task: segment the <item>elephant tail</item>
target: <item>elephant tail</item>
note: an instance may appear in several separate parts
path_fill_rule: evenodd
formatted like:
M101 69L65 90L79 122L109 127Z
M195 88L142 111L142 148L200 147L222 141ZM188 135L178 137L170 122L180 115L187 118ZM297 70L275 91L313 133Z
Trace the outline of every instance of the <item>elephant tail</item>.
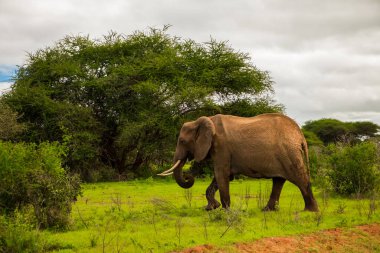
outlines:
M303 158L304 164L306 167L307 173L310 178L310 165L309 160L308 149L306 141L303 141L303 143L301 145Z

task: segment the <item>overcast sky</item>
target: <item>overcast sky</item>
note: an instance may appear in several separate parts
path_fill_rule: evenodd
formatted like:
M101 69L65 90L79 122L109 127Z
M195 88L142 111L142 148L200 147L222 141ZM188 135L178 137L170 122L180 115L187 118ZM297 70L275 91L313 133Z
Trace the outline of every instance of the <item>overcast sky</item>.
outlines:
M380 124L380 0L237 0L194 0L190 1L174 0L147 1L143 0L61 0L57 1L45 0L0 0L0 90L10 86L9 77L15 72L16 66L25 63L27 53L48 46L67 35L89 34L93 38L100 37L112 30L119 33L130 34L136 30L144 30L148 27L162 28L166 24L173 25L169 30L170 34L192 39L198 42L207 42L211 37L218 40L228 41L233 48L250 54L253 62L259 69L269 71L274 83L275 99L285 105L287 114L301 124L308 120L330 117L346 121L369 120Z

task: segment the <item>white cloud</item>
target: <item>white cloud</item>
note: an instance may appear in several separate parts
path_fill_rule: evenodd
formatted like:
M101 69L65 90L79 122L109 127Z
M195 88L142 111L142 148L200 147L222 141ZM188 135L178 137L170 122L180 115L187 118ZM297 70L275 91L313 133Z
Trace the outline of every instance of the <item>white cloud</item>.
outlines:
M12 83L10 82L0 82L0 95L1 95L10 90L10 87Z

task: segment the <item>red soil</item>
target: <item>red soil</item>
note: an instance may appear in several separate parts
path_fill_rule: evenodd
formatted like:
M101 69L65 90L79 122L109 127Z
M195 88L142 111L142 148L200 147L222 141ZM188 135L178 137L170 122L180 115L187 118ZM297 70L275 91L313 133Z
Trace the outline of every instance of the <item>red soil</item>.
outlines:
M203 245L183 250L181 253L199 253L206 252L210 253L215 252L221 253L232 252L240 252L244 253L255 252L272 252L276 253L297 252L336 252L340 253L351 252L380 252L380 224L374 222L374 224L358 226L354 228L339 228L321 231L306 235L302 235L283 237L265 238L253 242L236 244L231 248L225 249L210 245Z

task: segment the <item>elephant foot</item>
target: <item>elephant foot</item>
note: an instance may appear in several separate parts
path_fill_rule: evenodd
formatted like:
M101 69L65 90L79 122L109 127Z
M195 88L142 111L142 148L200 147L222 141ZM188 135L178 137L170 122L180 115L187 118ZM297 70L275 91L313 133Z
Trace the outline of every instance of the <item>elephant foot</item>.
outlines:
M278 211L278 206L276 205L268 205L266 206L261 210L265 212L270 211Z
M271 211L275 211L277 210L273 207L266 206L263 208L262 209L263 212Z
M317 212L319 212L319 209L317 205L309 205L311 206L306 206L304 209L304 211Z
M305 201L305 206L304 211L318 212L319 210L317 203L313 197L309 198L306 198Z
M261 210L263 211L277 211L279 208L279 202L277 201L270 200L271 201L268 201L267 205Z
M219 207L220 207L221 204L217 201L211 202L213 203L209 202L207 206L205 208L206 211L210 211L215 209Z

